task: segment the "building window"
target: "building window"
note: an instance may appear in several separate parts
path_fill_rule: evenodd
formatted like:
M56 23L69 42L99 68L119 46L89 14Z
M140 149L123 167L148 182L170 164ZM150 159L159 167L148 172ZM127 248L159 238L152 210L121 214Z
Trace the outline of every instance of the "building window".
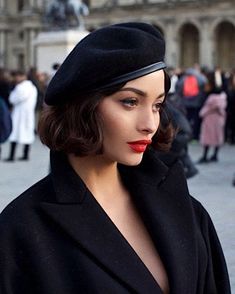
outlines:
M23 10L24 6L24 0L18 0L17 4L17 8L19 12Z
M20 31L18 35L19 40L22 41L24 40L24 32L22 31Z
M86 7L90 7L90 6L91 2L90 4L91 0L83 0L82 2L88 6Z
M19 53L17 57L17 63L18 69L23 70L25 69L25 57L23 53Z

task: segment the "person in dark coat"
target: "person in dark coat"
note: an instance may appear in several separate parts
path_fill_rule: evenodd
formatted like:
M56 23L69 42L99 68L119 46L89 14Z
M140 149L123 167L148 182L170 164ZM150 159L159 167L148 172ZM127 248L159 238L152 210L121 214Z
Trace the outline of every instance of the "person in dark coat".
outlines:
M9 136L11 132L12 126L12 124L10 116L10 104L8 99L10 92L11 87L7 69L1 68L0 69L0 159L1 157L1 144L5 142Z
M160 152L159 155L163 161L167 161L178 160L182 163L185 173L187 179L194 177L198 172L198 171L194 164L188 151L188 145L192 137L192 129L190 124L186 117L183 105L182 105L180 97L177 95L171 95L167 97L167 108L171 115L172 123L176 131L176 133L171 146L170 150L167 152Z
M153 294L170 293L174 294L231 293L226 265L221 247L214 227L209 215L199 202L190 196L182 167L177 161L167 164L159 159L155 150L169 149L173 134L173 129L165 114L165 98L170 86L164 63L165 44L162 36L156 28L146 23L124 23L105 27L93 32L80 42L65 60L49 84L45 98L46 107L43 111L39 126L39 134L41 141L51 148L51 173L26 191L6 207L0 216L0 292L6 294L51 294L104 293L121 294L128 293Z
M191 125L193 132L193 139L198 140L199 136L200 126L200 119L198 115L204 99L205 95L204 90L206 82L206 78L201 72L198 68L187 68L184 73L179 79L176 84L176 92L181 98L184 105L186 109L186 114L187 118Z
M226 137L227 141L231 144L235 144L235 70L234 70L231 75L229 81L227 105L227 111L226 120L227 118L226 125Z
M11 109L11 105L8 99L10 94L11 88L11 83L9 73L6 69L2 68L0 68L0 97L4 100L7 105L9 109Z

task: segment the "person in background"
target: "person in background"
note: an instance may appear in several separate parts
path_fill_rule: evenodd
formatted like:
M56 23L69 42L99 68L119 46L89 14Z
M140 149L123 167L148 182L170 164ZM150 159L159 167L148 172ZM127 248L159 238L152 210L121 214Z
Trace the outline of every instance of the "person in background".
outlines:
M235 173L234 173L232 181L232 184L235 188Z
M169 69L168 67L168 72L171 82L171 86L169 91L168 96L169 97L173 95L175 95L176 89L176 85L179 78L179 71L181 70L170 67Z
M231 73L228 85L228 97L227 112L226 131L226 138L227 142L231 144L235 144L235 70Z
M200 135L200 143L203 147L203 156L198 160L198 164L210 162L214 162L218 161L218 154L220 146L224 143L225 124L226 118L226 114L227 98L225 93L221 87L216 86L215 76L213 72L212 74L208 74L208 85L207 87L209 91L207 98L204 104L201 109L199 114L202 119ZM213 152L212 156L208 157L209 148L213 148Z
M11 106L9 102L9 95L12 87L11 86L10 74L9 73L6 69L2 68L0 68L0 97L4 100L10 110Z
M9 101L12 106L12 110L11 114L12 118L12 130L11 134L9 138L10 143L10 147L9 156L5 161L11 162L15 160L15 155L17 144L23 144L23 155L18 159L23 160L28 160L29 158L30 146L33 142L35 138L35 110L37 99L37 89L31 81L27 80L27 74L20 70L15 70L12 74L15 85L14 89L10 92Z
M214 77L213 77L215 82L215 86L217 89L221 89L222 91L226 93L227 91L227 81L226 77L224 73L220 67L221 66L216 66L214 72Z
M182 104L182 100L176 95L171 95L167 97L167 107L171 115L173 125L176 130L176 134L172 143L170 150L166 153L159 153L160 158L166 161L170 162L178 160L182 163L184 169L185 175L187 179L191 178L198 174L198 170L195 165L188 151L188 145L192 138L192 130L191 126L186 117L185 112L184 106Z
M205 89L206 80L205 76L200 72L199 72L198 68L187 68L176 84L176 93L180 96L185 107L187 112L187 118L191 126L193 133L193 139L198 140L199 136L200 128L200 121L199 112L204 100L205 96L204 87Z
M32 81L32 82L37 89L38 96L37 97L37 101L35 109L35 132L37 135L37 128L40 114L42 110L43 106L43 101L45 93L46 88L48 84L48 76L46 73L42 73L38 71L36 67L31 67L28 72L27 75L28 80Z
M49 83L59 68L61 64L57 62L56 62L52 64L51 69L52 69L49 77L47 81L48 83L49 85Z
M40 111L42 108L43 102L43 98L45 93L45 89L43 88L39 77L40 75L36 67L31 67L28 72L27 75L27 79L31 81L37 89L38 94L36 106L36 111Z
M7 105L4 99L0 97L0 159L1 157L1 144L6 142L12 130L12 123L10 110L9 110Z
M0 68L0 159L1 157L1 144L5 142L9 136L12 128L12 125L10 115L10 110L11 106L9 102L9 96L11 88L11 85L9 77L9 73L6 69L2 68Z
M190 195L182 166L177 160L168 165L158 158L155 150L169 150L174 134L174 130L167 114L166 97L170 87L170 80L165 69L165 43L162 35L155 27L146 23L130 22L103 27L91 33L75 46L50 82L45 95L45 106L40 119L38 133L42 142L51 149L51 173L26 191L6 207L0 216L0 292L6 294L85 294L89 293L102 294L126 294L130 293L149 294L180 294L231 293L226 265L220 243L210 217L201 204Z

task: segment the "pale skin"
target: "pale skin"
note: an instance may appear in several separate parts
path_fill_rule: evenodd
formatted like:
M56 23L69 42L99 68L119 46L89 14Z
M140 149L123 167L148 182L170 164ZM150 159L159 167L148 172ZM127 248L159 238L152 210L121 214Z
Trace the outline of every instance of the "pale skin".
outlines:
M164 71L160 70L134 80L127 82L125 86L117 92L103 99L98 106L98 111L102 118L103 124L103 137L104 135L103 147L104 151L102 155L98 155L82 157L78 157L72 154L69 155L69 160L76 173L80 176L99 204L134 250L148 269L163 291L163 293L169 293L169 285L166 271L159 255L148 232L133 203L132 198L120 179L119 173L117 167L117 163L133 166L138 165L141 161L143 156L143 152L134 152L127 143L140 140L151 140L159 127L160 119L159 111L165 97L164 84Z

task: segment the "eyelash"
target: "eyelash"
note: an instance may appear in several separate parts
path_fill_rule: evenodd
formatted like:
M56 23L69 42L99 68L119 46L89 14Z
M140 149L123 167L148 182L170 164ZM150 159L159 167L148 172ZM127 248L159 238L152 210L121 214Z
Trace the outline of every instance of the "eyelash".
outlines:
M133 107L138 105L138 103L137 99L133 98L124 98L126 99L122 99L121 102L122 104L128 107Z
M135 98L128 98L120 100L121 103L128 108L133 108L137 106L138 104L138 100ZM154 106L157 108L153 111L159 112L161 109L164 103L164 101L159 103L154 104Z
M157 112L161 111L162 108L164 103L162 101L161 103L157 103L155 104L157 109L156 111L159 111Z

